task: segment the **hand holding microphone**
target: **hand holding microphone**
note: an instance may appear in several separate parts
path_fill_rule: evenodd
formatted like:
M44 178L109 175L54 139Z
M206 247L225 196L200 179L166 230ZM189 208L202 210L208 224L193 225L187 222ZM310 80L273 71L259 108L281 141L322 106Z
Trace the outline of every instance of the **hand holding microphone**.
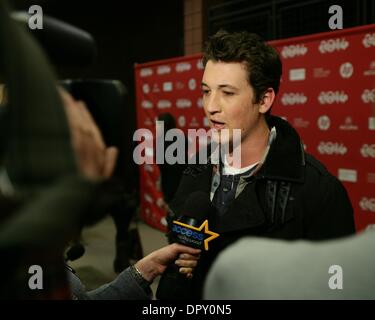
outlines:
M178 257L178 259L174 262L179 268L179 272L186 275L187 278L192 278L194 269L197 265L198 259L199 261L200 256L199 254L195 254L195 255L187 253L181 253Z
M208 250L209 246L207 243L220 235L209 230L208 220L203 220L212 214L214 209L209 199L209 195L206 193L201 191L197 191L188 196L184 205L183 214L178 220L173 221L171 229L171 233L173 241L182 244L195 248L203 250ZM178 269L180 273L185 273L190 279L192 276L191 260L195 260L196 257L188 254L181 254L175 263L182 268Z
M171 238L173 242L185 245L189 247L204 250L209 250L209 242L219 236L217 233L210 231L207 218L211 216L214 212L214 208L207 193L201 191L197 191L189 195L186 200L180 218L172 222L170 233ZM184 291L186 292L190 284L186 276L191 279L193 270L197 263L189 253L180 254L179 258L175 263L168 266L160 280L158 289L156 295L157 299L185 299Z
M182 245L177 243L174 243L167 246L157 250L151 253L136 263L135 266L140 272L146 281L152 282L155 277L163 273L170 264L174 262L176 258L180 255L180 263L186 268L183 268L191 272L196 265L199 257L200 250Z

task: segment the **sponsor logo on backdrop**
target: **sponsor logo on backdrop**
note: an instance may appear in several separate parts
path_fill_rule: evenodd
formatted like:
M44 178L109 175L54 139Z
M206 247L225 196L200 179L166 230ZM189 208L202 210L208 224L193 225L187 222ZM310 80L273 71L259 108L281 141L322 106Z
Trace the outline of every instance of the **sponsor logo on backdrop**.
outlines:
M144 196L144 200L149 203L152 204L154 203L152 202L154 202L152 197L147 193L145 193Z
M375 212L375 198L372 198L362 197L359 203L360 208L364 211L366 211Z
M342 90L340 91L331 91L323 92L325 91L320 92L319 97L318 95L318 100L320 104L325 104L346 103L346 102L348 99L348 95Z
M154 83L152 88L152 92L155 93L159 93L160 91L160 87L159 89L158 83Z
M192 117L192 119L189 125L189 127L193 128L196 127L200 127L200 126L196 118L197 117Z
M185 86L183 82L179 81L178 80L175 84L175 88L178 90L182 90Z
M368 69L364 71L364 76L375 76L375 60L374 60L370 62Z
M195 90L196 88L196 80L193 78L189 80L188 85L189 89L191 90Z
M346 79L351 77L353 74L354 70L353 66L350 62L346 62L346 63L341 64L339 71L342 78Z
M156 203L157 207L162 208L164 204L163 198L158 198L156 201Z
M307 128L309 125L309 121L302 119L304 118L298 117L300 118L295 118L293 121L293 126L297 128Z
M150 172L150 173L154 172L154 170L152 166L153 165L147 164L146 163L144 167L146 172Z
M289 80L292 81L302 81L306 79L306 69L304 68L299 68L297 69L290 69L289 72Z
M203 70L204 68L202 59L199 59L197 62L196 66L198 70Z
M147 218L153 217L151 215L151 212L149 208L146 208L145 210L145 214Z
M304 44L300 44L296 45L284 46L281 52L282 57L286 59L289 58L293 58L297 56L304 56L307 52L308 51L307 46L306 48Z
M178 123L180 127L185 127L186 123L186 119L185 116L180 116L178 119Z
M144 125L147 126L153 126L153 123L149 117L147 117L144 122Z
M358 130L358 126L354 124L352 118L349 116L348 115L345 119L345 121L343 125L342 123L339 127L340 130L348 131L353 130Z
M326 78L330 75L331 71L332 70L326 69L325 69L322 67L318 67L313 69L313 78Z
M171 82L164 82L163 85L163 91L165 92L169 92L173 91L173 83Z
M175 69L177 73L180 73L185 72L191 70L191 64L187 62L180 62L182 63L177 63Z
M160 109L165 109L170 108L172 107L172 103L168 100L159 100L157 104L157 108Z
M364 37L362 41L363 44L365 48L368 48L372 46L375 46L375 33L369 34L371 33L367 33Z
M203 100L200 96L197 100L197 107L199 108L203 108Z
M164 226L168 226L168 223L165 217L161 217L160 221L160 225L161 224Z
M319 129L324 131L329 129L331 123L330 119L327 115L323 115L319 117L317 123Z
M368 122L369 131L370 130L375 130L375 117L369 117Z
M375 89L365 89L363 92L361 97L363 102L366 103L375 103Z
M157 74L159 75L168 74L171 72L171 66L169 65L161 65L163 66L158 66L157 70Z
M209 127L210 126L209 121L207 117L204 117L203 122L203 124L205 127Z
M319 46L319 50L322 54L327 53L331 53L337 51L343 51L347 49L349 45L349 42L344 38L335 38L337 39L333 39L323 40L321 41Z
M152 102L147 100L143 100L141 104L142 108L145 109L149 109L153 108L153 104Z
M323 154L328 155L344 155L346 154L348 149L347 148L343 143L333 142L325 142L321 141L317 148L318 152L323 155Z
M189 108L193 105L192 104L191 100L187 99L178 99L176 102L176 106L178 109L182 109Z
M149 84L145 83L147 84L143 84L142 89L144 94L146 94L150 93L150 88Z
M150 68L142 68L140 71L140 76L143 77L147 77L152 75L153 74L153 70Z
M281 101L284 106L291 105L296 105L305 104L307 101L307 97L303 94L305 93L284 93L282 96Z
M357 182L357 170L347 169L339 168L338 171L338 179L345 182L353 182L353 183Z
M375 183L375 173L368 173L367 176L367 182L370 183Z
M360 150L361 155L365 158L375 158L375 144L363 144Z

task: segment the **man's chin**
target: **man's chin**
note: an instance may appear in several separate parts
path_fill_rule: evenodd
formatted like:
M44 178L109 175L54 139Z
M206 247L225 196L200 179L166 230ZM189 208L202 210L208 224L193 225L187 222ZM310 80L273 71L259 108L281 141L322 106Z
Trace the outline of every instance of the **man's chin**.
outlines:
M220 144L229 144L232 140L232 135L229 129L223 129L219 130L215 129L211 129L211 134L212 134L211 138L213 142Z

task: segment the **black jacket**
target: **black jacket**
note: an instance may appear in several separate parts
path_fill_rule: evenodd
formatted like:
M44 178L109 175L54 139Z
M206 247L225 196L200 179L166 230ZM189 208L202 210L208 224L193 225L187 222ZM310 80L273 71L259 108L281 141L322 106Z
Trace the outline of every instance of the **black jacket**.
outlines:
M189 282L190 290L180 294L175 293L170 299L183 298L200 298L205 276L216 255L230 244L244 236L256 236L292 240L300 239L317 240L331 239L348 235L355 232L354 220L352 207L345 189L338 179L330 174L322 164L312 156L305 152L298 133L283 119L273 116L269 116L266 121L271 129L275 125L277 134L272 144L264 164L253 176L249 177L245 188L232 203L226 213L221 217L216 216L208 217L210 228L221 236L211 242L209 251L203 253L194 274L193 280ZM172 213L177 218L182 209L184 201L189 194L198 190L204 191L210 194L213 165L209 163L202 165L190 165L185 171L178 190L170 206ZM234 266L231 272L236 272Z

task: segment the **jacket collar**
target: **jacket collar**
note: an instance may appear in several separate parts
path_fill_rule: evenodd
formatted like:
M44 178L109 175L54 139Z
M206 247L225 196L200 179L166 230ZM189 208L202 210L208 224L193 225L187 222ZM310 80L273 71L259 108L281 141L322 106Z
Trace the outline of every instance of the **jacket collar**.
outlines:
M270 128L275 127L276 129L277 135L270 148L266 158L262 166L256 175L265 178L269 179L284 180L296 182L303 182L304 178L304 171L305 161L303 145L299 136L295 129L286 121L279 117L273 116L267 116L266 119L267 123Z
M269 142L265 157L261 162L258 168L253 172L254 176L275 180L281 180L285 181L298 182L302 183L304 180L304 172L305 160L304 151L301 139L295 129L286 121L279 117L270 115L265 118L272 134L272 129L275 128L275 133ZM209 159L209 164L213 164L216 172L216 170L220 170L219 166L220 162L217 158L217 153L212 153Z

